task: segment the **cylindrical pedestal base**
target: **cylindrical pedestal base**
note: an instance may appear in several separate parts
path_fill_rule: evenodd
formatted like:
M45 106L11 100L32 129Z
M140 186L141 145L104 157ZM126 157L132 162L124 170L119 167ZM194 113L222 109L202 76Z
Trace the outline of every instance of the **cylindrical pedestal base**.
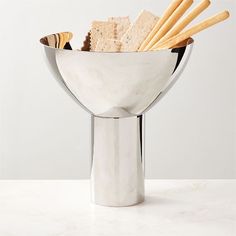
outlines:
M123 118L112 118L92 117L92 151L91 174L92 201L96 204L108 206L125 206L134 205L144 201L144 141L143 143L144 135L144 116L138 116Z

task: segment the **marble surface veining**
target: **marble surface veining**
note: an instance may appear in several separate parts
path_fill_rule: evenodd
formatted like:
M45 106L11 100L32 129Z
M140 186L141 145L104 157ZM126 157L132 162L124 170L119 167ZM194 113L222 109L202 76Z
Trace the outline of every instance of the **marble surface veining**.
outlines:
M90 203L89 180L52 180L40 181L42 180L8 181L2 180L0 183L0 236L140 236L171 236L232 236L236 235L236 180L146 180L146 201L138 206L118 208L97 206Z

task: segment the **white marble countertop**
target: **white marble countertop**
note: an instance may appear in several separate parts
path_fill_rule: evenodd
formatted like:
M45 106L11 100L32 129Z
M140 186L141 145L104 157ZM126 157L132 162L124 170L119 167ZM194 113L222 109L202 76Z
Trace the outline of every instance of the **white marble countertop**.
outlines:
M102 236L167 236L171 235L176 236L236 236L236 180L146 180L146 201L142 204L136 206L119 208L97 206L90 203L89 190L89 180L61 180L37 181L33 180L29 181L0 181L0 236Z

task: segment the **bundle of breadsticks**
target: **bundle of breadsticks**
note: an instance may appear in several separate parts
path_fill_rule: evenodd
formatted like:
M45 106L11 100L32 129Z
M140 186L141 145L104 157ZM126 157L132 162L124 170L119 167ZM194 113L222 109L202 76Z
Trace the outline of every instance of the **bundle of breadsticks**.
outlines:
M216 24L228 18L230 13L227 11L223 11L206 19L199 23L186 29L185 28L210 5L210 0L203 0L185 15L186 11L190 8L193 3L193 0L172 0L172 1L160 18L149 11L143 10L132 24L130 22L129 17L112 17L105 21L93 21L89 32L85 39L84 44L81 50L90 51L111 52L152 51L177 47L177 45L199 32Z

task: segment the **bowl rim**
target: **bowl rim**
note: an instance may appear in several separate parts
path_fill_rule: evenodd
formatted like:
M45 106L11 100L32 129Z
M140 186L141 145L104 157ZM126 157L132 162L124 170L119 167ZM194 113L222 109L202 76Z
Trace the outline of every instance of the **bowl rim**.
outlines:
M167 49L163 49L150 51L135 51L117 52L108 52L90 51L84 51L80 49L70 49L58 48L50 46L45 44L45 41L46 37L51 36L55 34L64 33L72 33L68 31L62 31L64 32L59 32L47 35L41 38L40 39L39 41L44 47L49 48L60 51L75 51L83 53L92 54L114 54L118 55L125 54L139 54L156 53L162 51L167 51L184 47L188 46L194 43L194 39L191 37L179 43L176 47Z

